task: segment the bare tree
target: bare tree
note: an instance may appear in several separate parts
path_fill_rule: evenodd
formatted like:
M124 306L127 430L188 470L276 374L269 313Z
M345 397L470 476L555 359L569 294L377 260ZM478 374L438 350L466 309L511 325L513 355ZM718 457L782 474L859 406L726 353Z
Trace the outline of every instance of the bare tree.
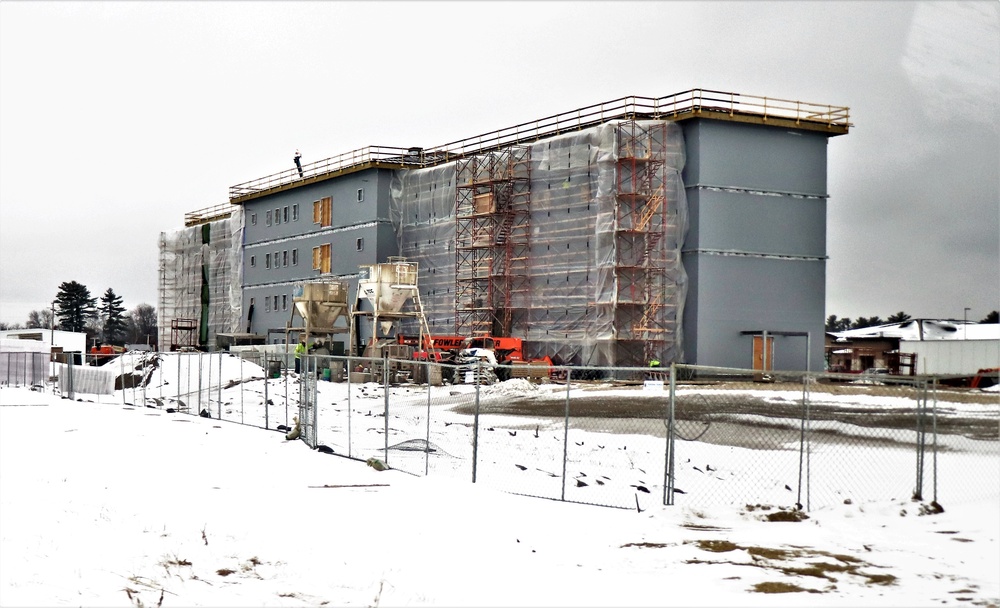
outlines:
M39 310L33 310L29 312L28 320L26 324L26 328L50 328L52 320L52 312L50 308Z
M154 307L145 303L141 303L130 311L127 320L128 334L132 343L142 343L155 344L157 340L157 322L156 311Z

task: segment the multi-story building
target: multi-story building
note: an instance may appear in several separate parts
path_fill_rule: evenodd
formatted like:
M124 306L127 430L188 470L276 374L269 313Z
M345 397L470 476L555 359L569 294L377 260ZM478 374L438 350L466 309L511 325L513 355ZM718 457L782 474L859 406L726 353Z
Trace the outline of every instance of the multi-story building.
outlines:
M355 306L359 266L401 255L420 264L420 295L432 333L513 335L525 339L525 354L579 365L643 365L652 359L734 367L754 364L797 369L822 361L826 254L826 148L829 137L849 132L848 108L696 90L661 98L625 98L432 148L367 148L232 186L229 206L189 214L185 230L161 236L161 332L180 313L202 319L200 343L209 344L211 330L265 334L270 342L283 342L291 318L293 285L303 281L346 280ZM202 224L216 226L228 263L213 262ZM361 327L362 338L370 338L372 327Z

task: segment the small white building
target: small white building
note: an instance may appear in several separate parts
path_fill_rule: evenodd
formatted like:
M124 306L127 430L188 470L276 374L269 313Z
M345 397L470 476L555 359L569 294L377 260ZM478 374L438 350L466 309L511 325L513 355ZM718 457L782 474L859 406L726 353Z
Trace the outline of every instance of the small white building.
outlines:
M67 356L73 354L75 364L83 365L87 339L86 333L36 328L0 331L0 352L48 352L63 353Z

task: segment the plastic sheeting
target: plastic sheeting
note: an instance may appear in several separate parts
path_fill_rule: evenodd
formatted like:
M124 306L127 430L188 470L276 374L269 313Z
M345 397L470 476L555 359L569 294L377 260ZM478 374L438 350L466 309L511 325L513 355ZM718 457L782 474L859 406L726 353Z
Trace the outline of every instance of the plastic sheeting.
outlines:
M653 357L665 362L682 360L681 321L687 279L679 256L687 226L687 207L681 175L685 159L681 128L668 121L614 122L528 144L530 159L527 273L529 288L512 291L506 305L514 310L509 335L523 338L526 357L550 356L558 363L581 365L644 365ZM397 234L400 255L419 263L421 297L431 333L446 334L456 331L456 266L461 267L463 255L456 250L458 176L456 163L423 169L397 171L392 188L392 221ZM403 331L415 331L404 324Z
M116 370L105 367L80 366L76 365L56 364L56 371L58 375L58 383L60 392L64 395L71 398L76 393L82 393L102 395L112 395L115 390Z
M171 319L192 319L198 324L193 336L189 336L193 345L203 344L214 345L216 334L239 331L242 301L242 249L244 215L242 206L233 205L231 217L160 234L159 247L159 303L157 314L160 350L168 350L172 343Z

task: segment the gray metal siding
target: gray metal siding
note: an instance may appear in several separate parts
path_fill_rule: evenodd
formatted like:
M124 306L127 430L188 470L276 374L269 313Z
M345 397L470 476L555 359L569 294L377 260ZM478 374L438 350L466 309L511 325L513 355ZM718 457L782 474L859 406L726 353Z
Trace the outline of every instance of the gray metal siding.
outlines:
M252 244L322 231L323 227L312 222L313 203L325 197L332 197L332 227L346 227L380 220L389 222L389 196L388 183L391 173L383 170L371 169L248 201L244 204L246 216L245 244ZM284 207L289 206L289 216L294 205L298 205L299 216L297 221L275 223L273 217L275 209L284 214ZM266 217L269 210L272 215L271 225L267 225ZM363 201L357 201L359 189L363 192ZM256 213L256 223L251 219Z
M827 192L826 158L828 137L821 133L739 123L699 120L683 122L687 158L683 174L684 183L688 187L702 185L826 196Z
M372 169L250 201L245 204L245 211L248 218L244 243L243 310L248 311L250 299L254 299L255 307L251 331L264 334L269 330L283 329L291 318L293 285L298 282L316 279L322 276L355 277L361 265L378 263L397 253L398 245L389 217L391 172ZM332 198L331 226L326 227L313 223L313 202L328 196ZM331 244L331 267L328 276L313 268L313 248ZM285 206L289 206L289 222L274 223L275 208L283 215ZM355 298L356 282L348 278L351 302ZM292 220L292 206L298 204L298 220ZM272 214L271 225L266 224L266 213L269 209ZM256 225L249 220L253 212L257 214ZM246 328L247 321L245 313L240 327ZM275 295L278 299L278 309L273 308ZM297 251L297 263L293 263L293 251ZM363 192L359 201L358 189ZM270 254L270 264L265 263Z
M740 191L724 191L693 188L686 191L689 208L689 230L684 249L704 249L769 254L824 257L826 253L826 200L822 198L783 196L771 196Z
M683 174L689 208L690 225L682 257L689 280L683 326L686 363L745 368L752 367L752 337L740 333L746 331L811 332L811 368L822 369L825 305L826 209L826 160L827 138L826 134L757 125L696 119L683 122L687 158ZM775 337L775 369L803 369L806 364L806 339L801 337Z
M685 322L686 354L699 364L745 368L752 367L752 338L740 334L744 331L784 331L811 332L811 365L813 369L822 369L825 298L825 260L789 260L736 256L689 254L684 256L685 264L695 288L689 290ZM777 337L775 344L775 369L805 369L805 338Z

